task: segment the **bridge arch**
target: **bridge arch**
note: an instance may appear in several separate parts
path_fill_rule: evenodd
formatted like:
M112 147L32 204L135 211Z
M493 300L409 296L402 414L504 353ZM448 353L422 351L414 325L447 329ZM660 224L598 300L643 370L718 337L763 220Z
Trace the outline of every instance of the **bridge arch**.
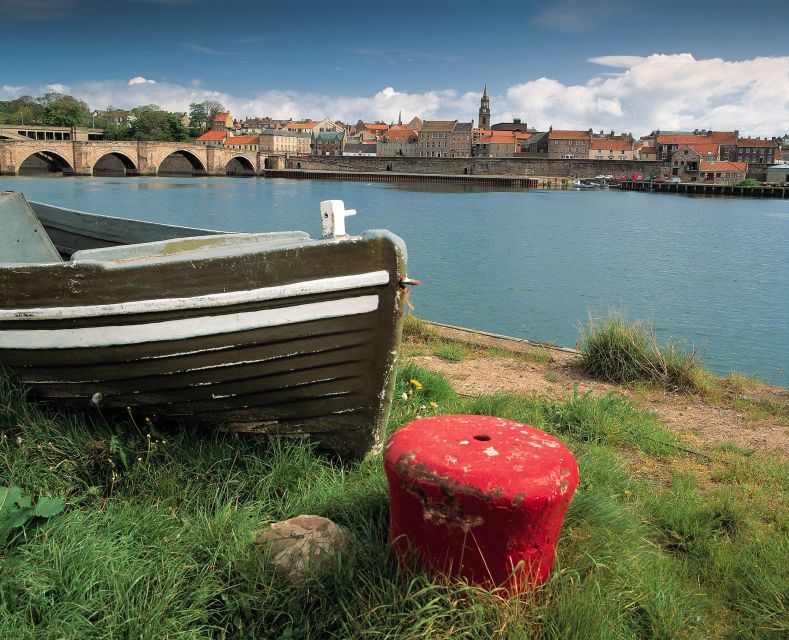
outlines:
M124 153L117 151L110 151L100 156L93 164L92 170L93 176L139 175L139 170L133 160Z
M254 176L256 172L254 164L249 158L243 155L233 156L226 164L225 169L226 175L235 176Z
M157 174L169 174L182 175L186 174L191 175L206 175L207 171L206 167L199 157L188 151L183 149L178 149L165 156L158 166Z
M32 152L26 156L19 165L18 172L21 175L29 174L52 173L61 173L64 175L72 175L75 173L74 168L61 154L47 149L43 149Z

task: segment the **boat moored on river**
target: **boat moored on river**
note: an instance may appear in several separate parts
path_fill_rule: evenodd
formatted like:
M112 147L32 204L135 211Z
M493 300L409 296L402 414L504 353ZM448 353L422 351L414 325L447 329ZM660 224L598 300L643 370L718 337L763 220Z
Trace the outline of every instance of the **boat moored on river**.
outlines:
M308 437L346 458L361 458L379 447L392 396L407 276L405 244L388 230L367 231L358 236L345 235L345 209L341 201L322 201L323 238L313 240L304 232L228 233L95 215L27 201L20 193L1 192L0 217L6 231L0 239L0 364L14 373L38 398L76 407L91 407L177 421L193 425L278 435Z

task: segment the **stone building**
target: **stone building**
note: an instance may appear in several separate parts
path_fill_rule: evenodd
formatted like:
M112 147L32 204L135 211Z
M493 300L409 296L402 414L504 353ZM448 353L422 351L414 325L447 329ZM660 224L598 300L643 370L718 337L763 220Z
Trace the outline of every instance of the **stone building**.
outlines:
M207 146L222 147L228 135L227 130L209 130L195 140L196 143Z
M424 121L419 136L419 157L470 157L472 145L472 122L459 122L455 120L449 121Z
M477 129L474 141L472 153L476 157L499 158L510 157L514 157L518 148L518 132L514 131L488 130Z
M377 143L376 148L376 152L378 156L387 157L401 156L402 157L415 157L419 155L419 150L418 141L419 137L417 132L413 130L401 129L391 129L385 133Z
M719 161L702 161L700 162L699 180L703 182L728 185L734 185L745 179L747 172L747 164L743 162Z
M311 152L311 135L308 133L275 129L267 129L260 132L259 138L260 142L259 150L266 153L273 154L300 155L309 155Z
M604 160L634 160L633 140L625 136L610 136L608 137L593 137L590 144L589 159Z
M592 133L591 129L586 131L574 130L554 130L551 128L548 133L548 157L551 159L559 159L588 158L592 139Z
M779 141L767 139L763 139L742 138L737 141L736 156L736 160L740 162L764 164L773 164L781 158Z
M248 135L243 135L241 136L237 136L227 137L224 142L224 148L243 150L258 152L260 145L260 136Z
M668 176L664 172L663 177L675 176L679 177L682 182L695 182L699 181L699 172L702 159L701 154L690 145L683 145L682 147L673 151L670 157L670 167Z
M331 156L338 155L343 155L346 142L345 132L340 132L333 131L329 132L320 132L313 134L311 143L313 155L318 155L322 156L327 155Z

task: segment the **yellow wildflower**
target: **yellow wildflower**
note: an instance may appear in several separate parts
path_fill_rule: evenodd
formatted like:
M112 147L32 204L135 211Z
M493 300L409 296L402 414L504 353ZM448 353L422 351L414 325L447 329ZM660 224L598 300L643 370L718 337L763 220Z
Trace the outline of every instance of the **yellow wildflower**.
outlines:
M430 405L433 409L438 408L438 404L436 402L432 401L431 400Z
M420 390L424 387L423 386L417 379L411 379L410 382L414 387L415 389Z

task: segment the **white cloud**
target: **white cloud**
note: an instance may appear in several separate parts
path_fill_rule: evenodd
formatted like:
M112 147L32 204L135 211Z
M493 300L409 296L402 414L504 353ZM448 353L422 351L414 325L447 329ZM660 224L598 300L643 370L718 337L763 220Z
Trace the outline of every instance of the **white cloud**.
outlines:
M147 79L141 76L135 76L128 81L128 85L131 86L141 84L156 84L156 81L149 79Z
M763 136L784 133L789 122L789 57L763 57L740 61L729 61L717 58L698 60L689 54L656 54L645 57L631 56L603 56L592 61L621 71L596 75L583 84L572 85L544 77L511 85L500 94L490 96L494 122L520 117L535 128L589 128L633 132L636 136L658 128L666 130L711 127L720 130L738 129L744 133ZM415 115L430 119L476 119L480 93L445 89L411 93L388 86L371 95L350 96L288 90L269 89L250 96L239 96L211 90L198 80L180 84L151 80L138 76L128 81L96 81L77 83L70 87L49 84L48 90L63 89L87 101L92 108L103 108L110 104L127 107L154 103L173 111L186 111L190 103L208 99L223 102L235 117L266 115L279 118L326 117L354 122L358 119L393 121L401 110L406 121ZM26 87L25 92L40 96L34 88Z
M24 86L18 86L4 85L0 87L0 94L5 98L12 99L20 96L25 94L28 90L28 88Z
M510 87L498 105L492 102L493 110L504 109L503 117L520 116L538 128L557 127L625 130L638 134L658 128L666 130L710 127L720 130L738 129L753 135L775 135L784 130L789 122L789 57L762 57L741 61L728 61L718 58L697 60L690 54L654 54L647 57L606 56L592 61L626 69L622 73L598 75L582 85L566 85L552 79L542 78Z
M602 56L589 59L589 62L605 66L619 68L629 68L643 61L645 58L640 56L618 55L611 55L609 56Z
M58 83L51 84L45 85L44 89L49 92L54 92L64 94L68 94L71 88L69 85Z

